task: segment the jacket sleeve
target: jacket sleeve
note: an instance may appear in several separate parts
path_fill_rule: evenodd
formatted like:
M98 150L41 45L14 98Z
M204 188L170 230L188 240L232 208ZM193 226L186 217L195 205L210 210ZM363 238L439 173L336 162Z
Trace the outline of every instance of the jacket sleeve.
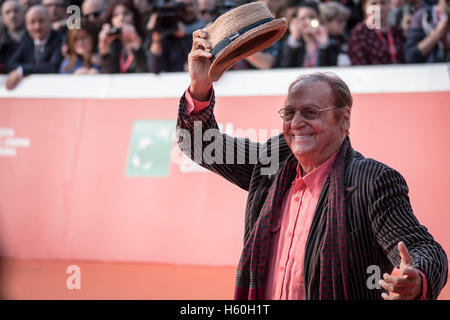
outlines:
M284 68L298 67L302 67L303 65L304 54L304 50L303 46L296 47L296 48L289 45L288 40L287 38L282 45L281 55L279 61L279 67Z
M391 263L398 268L401 260L397 247L398 243L403 240L414 262L414 267L420 270L426 275L428 282L428 299L437 299L440 292L446 283L448 272L448 263L446 254L440 244L436 242L424 226L419 223L412 210L408 195L408 188L405 179L396 171L390 168L386 168L375 178L370 191L369 217L371 218L372 229L379 244L383 249Z
M11 56L7 59L6 64L6 73L8 73L15 69L20 65L21 65L21 61L23 61L22 56L25 51L25 43L23 40L18 46Z
M133 50L133 54L135 63L134 73L142 73L149 72L149 69L147 63L147 57L143 46L142 46L136 50Z
M164 59L162 55L161 56L155 55L150 51L149 50L148 56L148 60L149 72L153 72L152 73L158 74L163 71L166 71L166 69L164 65Z
M24 64L22 65L23 69L23 73L24 75L44 73L57 73L59 72L59 68L63 60L63 58L61 52L61 48L60 46L56 46L52 51L51 57L49 62L38 64L40 65L28 64Z
M109 74L113 74L120 73L120 67L119 56L120 48L119 41L115 40L109 45L109 49L107 54L101 56L101 65L104 73Z
M334 41L330 40L327 44L326 46L319 48L319 53L318 58L319 66L336 66L337 64L337 59L339 52L340 49L338 44Z
M176 130L179 148L191 159L203 167L223 177L248 192L253 171L256 164L256 159L260 147L259 143L252 142L248 139L244 138L235 138L226 134L222 134L219 129L213 113L215 99L213 95L210 105L199 113L186 115L186 99L184 94L180 100Z
M423 40L426 36L423 29L417 28L409 28L408 32L404 47L405 55L405 59L407 63L420 63L425 62L427 57L424 57L420 51L419 52L418 46L419 42Z

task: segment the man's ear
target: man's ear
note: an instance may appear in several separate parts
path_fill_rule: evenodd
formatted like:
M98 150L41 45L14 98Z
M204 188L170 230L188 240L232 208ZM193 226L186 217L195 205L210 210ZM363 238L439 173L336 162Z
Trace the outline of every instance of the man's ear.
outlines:
M341 113L341 123L342 129L346 132L348 132L350 128L351 109L351 107L347 106L346 106L342 108Z

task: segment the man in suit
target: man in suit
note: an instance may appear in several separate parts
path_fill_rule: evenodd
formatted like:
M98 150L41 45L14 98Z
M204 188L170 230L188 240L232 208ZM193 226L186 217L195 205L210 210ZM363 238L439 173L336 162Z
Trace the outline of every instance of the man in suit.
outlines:
M26 14L26 27L28 34L21 42L15 52L7 62L7 67L8 76L5 87L9 90L14 88L24 76L31 74L42 73L57 73L62 60L61 50L62 40L60 35L51 29L50 19L47 10L41 5L35 5L28 10Z
M6 60L14 53L18 45L25 35L26 31L24 25L24 17L25 15L23 6L20 2L13 0L6 0L1 6L1 19L5 28L0 30L0 73L4 73Z
M335 75L319 73L300 77L290 85L284 106L279 112L283 122L283 134L273 137L263 144L253 142L248 139L236 138L220 133L213 112L215 100L212 83L208 78L211 54L206 29L194 32L193 47L188 60L191 83L180 102L177 126L178 143L183 152L204 167L220 175L249 192L245 218L244 247L237 271L235 299L436 299L447 280L448 264L445 252L415 217L409 201L406 181L397 171L373 159L367 159L352 148L348 134L352 103L352 96L346 84ZM252 154L269 154L276 170L267 170L267 161L261 157L252 160ZM384 277L371 285L367 271L378 270ZM214 148L196 137L199 133L214 137ZM394 266L400 269L398 275L390 275ZM213 149L214 156L207 153Z
M23 7L21 3L17 1L13 0L8 0L3 3L1 9L1 15L2 21L6 28L6 39L14 41L15 43L19 43L23 37L25 33L24 20L25 12Z

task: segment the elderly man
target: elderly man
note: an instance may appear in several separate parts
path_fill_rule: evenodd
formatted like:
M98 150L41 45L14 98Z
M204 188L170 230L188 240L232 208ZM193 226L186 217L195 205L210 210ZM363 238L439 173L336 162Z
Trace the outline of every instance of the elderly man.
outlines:
M245 220L244 248L237 272L235 299L436 299L446 282L448 264L445 252L414 216L408 197L408 188L403 177L393 169L377 161L365 158L351 147L349 136L352 97L346 84L338 76L319 73L301 77L290 85L284 107L279 112L283 122L283 133L262 144L235 138L220 133L213 113L214 103L214 91L208 77L211 55L206 29L194 32L193 47L189 57L190 86L181 99L177 127L178 142L181 149L195 161L249 192ZM223 146L222 162L199 157L200 150L204 156L209 145L196 145L199 131L211 136L215 131L215 143ZM250 161L252 153L270 149L279 156L272 160L279 164L278 169L267 173L265 161ZM384 276L374 287L367 285L368 269L375 266ZM399 275L389 275L395 265L400 271ZM238 152L229 157L229 150Z
M97 26L101 27L104 22L106 18L106 4L104 0L85 0L82 5L82 15Z
M25 18L26 22L26 28L29 35L24 37L13 56L7 61L7 71L9 72L6 84L6 89L12 89L18 84L23 77L30 74L43 73L57 73L62 60L61 49L62 40L60 34L51 29L50 18L48 13L45 7L41 5L35 5L28 10Z

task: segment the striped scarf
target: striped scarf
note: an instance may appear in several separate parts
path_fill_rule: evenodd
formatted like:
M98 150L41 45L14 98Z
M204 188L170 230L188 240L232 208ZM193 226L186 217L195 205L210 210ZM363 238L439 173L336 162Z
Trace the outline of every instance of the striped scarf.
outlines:
M346 157L353 151L348 136L342 144L329 175L330 183L327 199L328 203L326 229L320 257L320 287L319 298L324 300L335 299L348 299L348 247L346 231L345 206L345 189L344 178ZM280 169L268 192L266 199L253 229L245 244L237 270L235 293L235 300L254 300L263 299L264 283L269 254L270 242L270 227L275 214L281 207L283 198L291 183L295 179L298 162L292 153Z

